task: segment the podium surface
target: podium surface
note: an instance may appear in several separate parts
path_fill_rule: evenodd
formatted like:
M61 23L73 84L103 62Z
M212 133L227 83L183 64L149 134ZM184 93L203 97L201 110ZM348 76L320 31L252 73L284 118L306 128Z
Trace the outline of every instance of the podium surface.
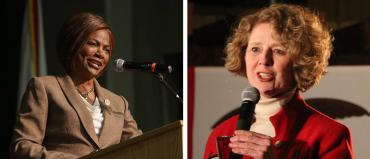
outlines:
M181 120L166 125L162 127L149 131L144 134L118 144L88 155L81 158L82 159L151 159L149 158L158 159L182 159L182 122Z

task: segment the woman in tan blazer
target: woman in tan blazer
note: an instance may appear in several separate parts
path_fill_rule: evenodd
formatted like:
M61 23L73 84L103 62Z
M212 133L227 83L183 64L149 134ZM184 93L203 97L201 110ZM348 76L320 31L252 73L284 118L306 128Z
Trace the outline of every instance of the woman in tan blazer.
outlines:
M128 104L124 97L118 95L100 86L96 79L100 76L105 69L112 54L113 44L113 39L110 27L100 16L89 13L80 13L65 22L59 34L57 42L57 51L65 72L57 76L36 77L31 79L23 97L21 106L18 113L12 141L10 148L12 158L77 158L118 143L142 134L131 114L128 108Z

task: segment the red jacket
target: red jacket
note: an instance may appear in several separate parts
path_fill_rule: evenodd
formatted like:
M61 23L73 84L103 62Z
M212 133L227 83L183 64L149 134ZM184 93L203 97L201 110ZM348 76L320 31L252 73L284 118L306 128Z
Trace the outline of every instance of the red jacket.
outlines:
M295 158L304 159L316 158L325 159L349 159L354 158L352 147L350 131L347 127L339 123L309 106L302 98L298 92L297 92L294 98L277 113L269 118L275 129L276 135L272 140L273 144L273 152L277 159L291 159ZM221 136L231 136L235 130L238 118L238 114L228 119L216 127L209 136L203 158L206 159L217 155L216 137ZM244 156L245 159L250 157Z

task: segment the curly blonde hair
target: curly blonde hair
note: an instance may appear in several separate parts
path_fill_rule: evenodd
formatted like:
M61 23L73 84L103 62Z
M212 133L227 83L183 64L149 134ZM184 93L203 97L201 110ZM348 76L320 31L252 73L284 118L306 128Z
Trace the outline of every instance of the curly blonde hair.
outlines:
M295 82L297 89L304 92L319 82L322 75L326 73L329 58L333 49L332 43L333 39L328 26L323 19L320 18L318 14L306 8L296 5L278 4L274 4L269 7L261 10L253 14L243 16L238 25L233 29L233 33L229 38L225 49L226 55L226 61L225 66L229 71L246 77L246 67L244 58L250 34L254 26L261 23L270 23L274 28L276 32L280 37L282 44L287 48L287 52L291 54L293 58L293 67Z

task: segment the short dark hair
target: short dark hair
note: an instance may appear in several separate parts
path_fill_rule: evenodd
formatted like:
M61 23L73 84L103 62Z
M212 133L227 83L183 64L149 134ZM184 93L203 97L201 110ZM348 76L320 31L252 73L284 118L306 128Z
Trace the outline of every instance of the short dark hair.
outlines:
M70 18L63 24L61 29L58 34L56 45L57 53L60 61L65 70L69 73L75 67L73 62L80 50L87 41L90 34L98 30L107 29L110 35L110 42L111 40L110 46L113 51L114 41L110 26L106 23L102 17L96 14L92 13L83 12L75 15Z

